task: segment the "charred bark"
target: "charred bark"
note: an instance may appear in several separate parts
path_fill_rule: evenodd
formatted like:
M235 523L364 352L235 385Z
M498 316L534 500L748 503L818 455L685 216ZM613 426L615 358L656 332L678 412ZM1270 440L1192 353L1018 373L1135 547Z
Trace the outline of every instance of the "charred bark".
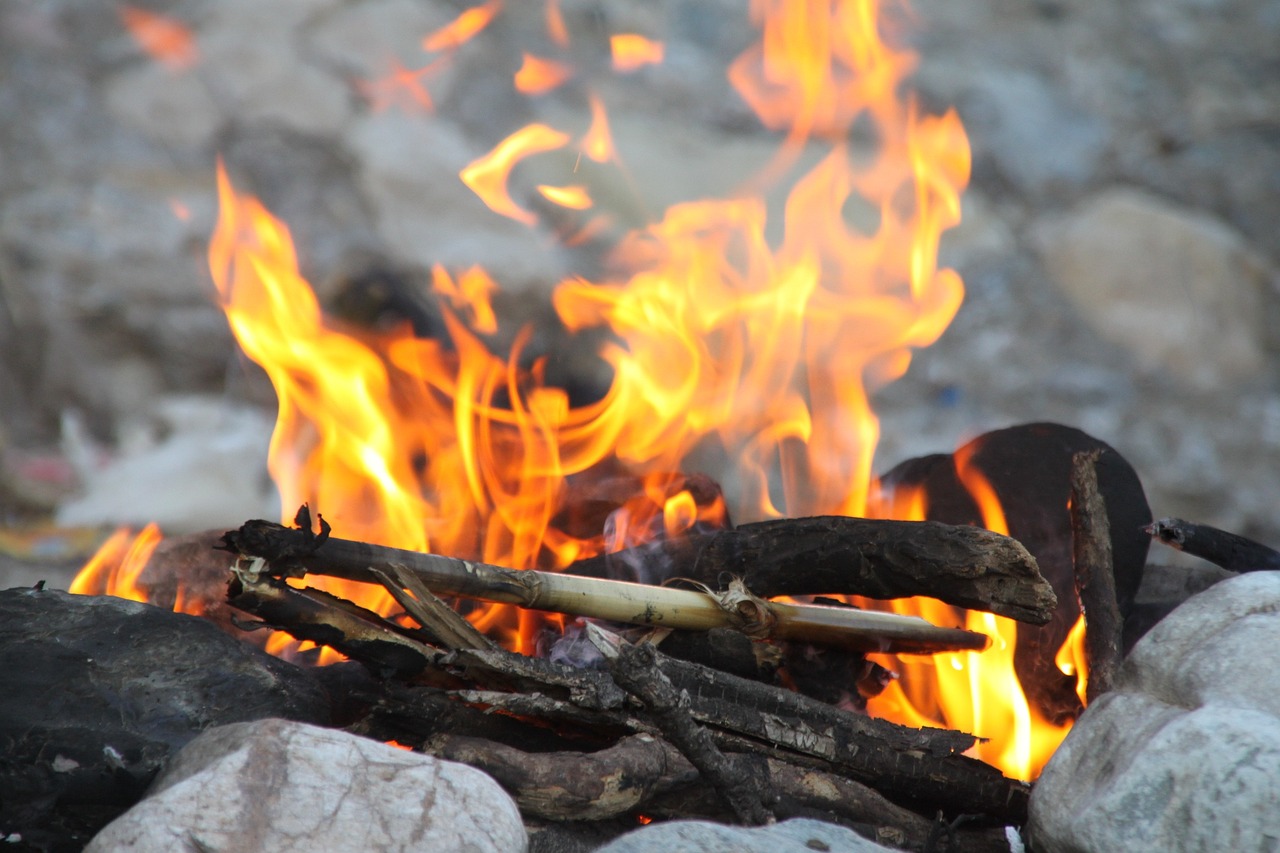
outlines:
M626 577L637 560L661 563L667 577L686 577L715 586L723 586L729 577L739 577L756 595L851 594L884 600L925 594L956 606L988 611L1033 624L1047 623L1057 603L1051 587L1041 576L1035 560L1018 541L980 528L947 524L826 516L757 522L732 529L692 535L575 563L565 571L592 577Z
M1088 671L1086 701L1092 703L1096 697L1111 689L1123 658L1123 621L1117 600L1109 523L1105 501L1099 492L1095 467L1101 453L1095 450L1076 453L1073 459L1070 508L1076 587L1086 626L1085 649Z
M1144 528L1147 533L1164 544L1212 563L1233 572L1244 572L1266 570L1280 570L1280 552L1248 538L1207 525L1192 523L1179 518L1167 517L1158 520Z

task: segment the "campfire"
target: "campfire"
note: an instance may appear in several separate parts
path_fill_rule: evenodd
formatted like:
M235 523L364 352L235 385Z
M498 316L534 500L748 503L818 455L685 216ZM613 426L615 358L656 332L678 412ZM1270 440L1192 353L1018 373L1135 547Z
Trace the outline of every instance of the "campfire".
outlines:
M780 142L776 153L725 199L689 199L632 228L593 197L604 173L627 180L604 99L567 52L572 39L554 2L546 4L545 38L560 54L526 53L511 86L531 99L573 83L583 90L577 122L523 124L456 176L497 215L590 250L597 269L555 284L553 345L533 327L504 328L500 284L484 267L433 268L423 291L394 269L365 270L337 285L325 306L302 274L288 226L217 164L218 220L207 258L222 309L242 351L269 376L279 404L269 463L283 515L197 536L165 539L156 527L116 533L77 577L71 592L127 598L206 618L285 660L349 673L344 659L364 665L343 722L349 731L486 770L514 796L527 821L643 823L693 815L752 824L808 813L874 828L879 840L912 849L1001 849L1005 826L1025 823L1029 789L1084 707L1114 680L1153 522L1136 473L1111 446L1067 425L1029 424L981 435L950 453L906 461L876 476L873 393L906 373L913 353L942 335L964 298L960 275L938 264L940 235L957 224L971 156L957 113L930 114L906 91L915 58L884 35L903 23L870 0L835 4L753 3L761 40L726 69L733 89ZM491 1L422 36L430 64L359 85L371 105L433 108L429 81L505 10ZM612 74L625 75L666 60L655 34L617 33L610 42ZM199 62L174 26L135 10L127 16L160 62ZM575 339L599 341L589 365L565 365L554 346ZM374 294L377 311L342 313L334 304ZM628 783L601 794L621 767Z

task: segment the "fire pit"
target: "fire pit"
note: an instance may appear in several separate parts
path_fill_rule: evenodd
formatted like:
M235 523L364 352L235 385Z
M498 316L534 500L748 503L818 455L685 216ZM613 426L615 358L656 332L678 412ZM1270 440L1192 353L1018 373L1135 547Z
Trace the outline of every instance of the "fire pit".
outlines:
M778 144L720 198L688 198L646 214L623 157L627 128L609 108L639 82L673 82L682 57L642 20L600 36L589 17L551 2L535 16L492 2L450 14L415 35L425 62L351 80L367 115L429 124L444 80L458 93L466 53L525 29L537 35L518 63L487 57L505 87L476 132L490 141L454 171L467 205L502 223L522 259L548 255L541 238L555 235L557 262L528 262L556 283L535 324L508 323L523 301L499 287L504 265L450 264L452 248L436 244L429 269L385 260L300 259L286 223L257 197L253 146L228 145L230 168L217 164L217 222L206 253L219 305L241 350L272 383L278 411L269 469L295 527L254 520L256 511L188 539L120 535L77 580L71 591L135 596L239 630L253 614L271 654L322 667L346 655L369 672L345 687L334 667L321 679L351 700L338 714L342 726L485 769L516 797L526 821L638 822L696 815L752 823L810 813L874 828L879 840L916 850L941 843L996 849L1025 817L1028 788L1084 706L1114 682L1123 652L1161 614L1135 607L1151 534L1185 545L1188 528L1153 521L1138 473L1110 445L1072 427L1040 422L987 433L949 454L916 458L873 476L879 427L869 397L906 373L914 351L936 342L960 309L963 283L937 256L940 235L957 224L971 163L967 137L954 110L923 108L904 86L915 59L896 37L901 11L858 2L812 9L762 3L752 14L760 37L729 65L726 84ZM204 68L199 39L180 20L128 7L120 19L157 70L188 82ZM580 762L586 786L546 805L547 789ZM323 16L307 23L329 51L343 27ZM621 799L602 793L618 765L634 768ZM446 230L466 217L436 210Z

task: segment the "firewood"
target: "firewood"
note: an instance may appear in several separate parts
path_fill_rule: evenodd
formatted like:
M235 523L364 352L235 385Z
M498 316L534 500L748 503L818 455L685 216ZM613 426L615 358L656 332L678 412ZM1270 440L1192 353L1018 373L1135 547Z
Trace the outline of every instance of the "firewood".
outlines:
M444 653L393 628L375 613L318 589L294 589L278 579L256 577L251 574L235 572L228 587L227 599L231 606L257 616L262 621L255 625L238 624L247 629L271 627L286 631L299 640L309 640L319 645L327 645L375 670L404 676L420 672Z
M1110 690L1123 658L1123 622L1117 598L1112 556L1110 528L1105 501L1099 491L1095 467L1101 451L1079 451L1073 456L1070 509L1076 588L1086 625L1085 654L1088 667L1086 702L1091 703L1098 696Z
M628 735L606 749L590 752L571 751L535 753L480 738L454 734L440 734L426 740L421 747L424 752L446 760L467 764L488 773L514 797L523 815L555 820L601 820L628 814L644 806L655 794L689 785L699 779L699 772L674 746L648 734Z
M1239 572L1266 570L1280 570L1280 552L1248 538L1207 525L1192 523L1179 518L1168 517L1157 520L1143 529L1163 544L1205 560L1230 571Z
M251 521L223 535L226 548L247 557L265 560L268 573L294 577L312 573L371 583L380 582L372 568L401 567L417 576L431 591L620 622L699 630L729 626L754 637L794 640L872 651L917 653L986 648L986 635L957 628L937 627L919 618L845 608L765 601L739 586L721 594L527 570L521 571L477 562L329 537L327 524L321 518L321 534L313 534L305 506L299 512L300 527L293 529L265 521Z
M761 521L726 530L695 534L574 563L565 571L591 577L614 577L621 567L646 562L663 562L666 576L687 577L715 586L736 575L757 595L850 594L882 599L926 595L956 606L987 611L1037 625L1049 621L1057 603L1053 590L1040 574L1035 560L1018 541L974 526L831 516Z
M564 751L535 753L482 738L442 733L423 742L422 750L439 758L464 763L490 774L515 798L524 816L552 820L604 820L642 811L658 817L724 817L714 804L696 796L699 772L670 742L645 734L627 736L608 748L593 752ZM777 794L775 810L779 819L818 815L854 824L870 833L877 841L906 850L925 850L936 823L893 803L864 785L818 770L798 767L776 759L764 759L758 766ZM949 846L934 848L967 853L1009 850L1003 828L956 831Z
M690 711L691 700L687 692L677 690L657 666L657 652L650 643L635 645L615 642L614 637L588 624L588 636L605 657L615 681L643 702L652 718L663 733L698 770L701 775L724 797L738 819L746 825L759 825L773 822L774 818L769 806L776 797L758 775L750 773L744 761L726 756L715 745L707 731L696 723Z

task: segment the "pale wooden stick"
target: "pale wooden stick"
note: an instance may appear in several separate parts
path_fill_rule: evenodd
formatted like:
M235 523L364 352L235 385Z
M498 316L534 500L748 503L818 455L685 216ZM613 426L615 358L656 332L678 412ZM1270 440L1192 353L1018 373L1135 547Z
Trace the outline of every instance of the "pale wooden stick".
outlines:
M379 583L374 567L402 566L433 592L625 623L694 630L730 627L757 639L794 640L867 651L926 654L944 651L986 649L989 639L983 634L957 628L939 627L919 618L843 607L791 604L760 599L738 584L722 594L528 570L515 570L483 563L329 537L323 519L320 535L263 521L253 521L223 536L227 547L243 555L265 559L274 574L297 576L313 573L369 583Z

